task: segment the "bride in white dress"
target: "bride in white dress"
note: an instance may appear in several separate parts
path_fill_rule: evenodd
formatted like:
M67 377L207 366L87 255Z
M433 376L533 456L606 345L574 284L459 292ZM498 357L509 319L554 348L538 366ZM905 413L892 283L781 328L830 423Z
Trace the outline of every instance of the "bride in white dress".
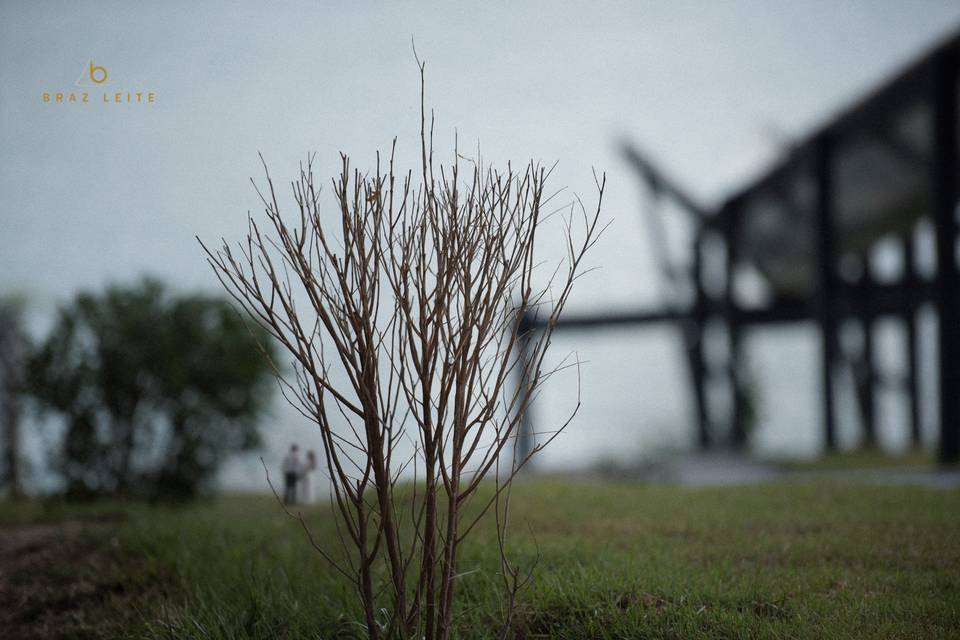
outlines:
M299 500L300 504L312 504L315 500L313 481L312 476L317 467L317 464L315 452L311 450L307 452L306 460L301 468L300 477L298 484L300 493Z

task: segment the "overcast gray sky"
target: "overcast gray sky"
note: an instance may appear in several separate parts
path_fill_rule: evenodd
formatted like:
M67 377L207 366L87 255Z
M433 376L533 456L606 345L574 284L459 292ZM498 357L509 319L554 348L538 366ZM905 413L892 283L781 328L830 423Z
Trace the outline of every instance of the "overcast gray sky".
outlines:
M833 2L564 2L400 3L250 2L4 2L0 5L0 293L21 290L31 295L40 316L78 289L153 272L185 288L218 286L193 238L240 237L247 209L257 209L248 178L259 173L257 151L262 151L279 181L292 177L305 153L316 150L321 173L335 172L340 149L353 155L355 165L365 166L398 135L401 163L416 159L419 86L410 40L427 62L429 104L436 108L439 151L449 148L455 127L467 148L479 141L488 161L559 161L554 184L591 196L591 166L608 171L607 216L615 221L593 258L604 271L576 294L576 306L635 306L656 301L656 282L638 218L638 186L614 148L619 135L639 142L699 198L712 202L762 170L790 137L798 137L960 25L960 2L945 0ZM90 60L109 69L109 87L92 89L90 104L44 104L43 92L70 91ZM102 104L102 91L153 91L154 104Z
M339 149L363 166L397 134L402 157L415 159L418 85L410 48L411 36L428 65L428 101L437 109L439 149L449 146L455 126L466 146L478 141L491 161L534 159L560 163L554 184L590 195L592 165L609 172L608 215L616 221L602 248L604 275L582 303L649 301L654 293L637 220L638 188L613 147L618 135L628 135L646 147L696 194L709 202L765 167L785 136L800 135L960 23L960 3L945 1L784 2L462 3L419 4L402 8L376 3L283 2L268 8L257 2L6 2L0 4L0 222L0 289L25 288L44 306L78 288L151 271L187 286L214 286L193 238L239 235L244 214L257 203L246 179L258 171L256 151L263 151L277 177L291 176L307 151L317 151L322 172L335 170ZM92 104L43 104L41 93L70 90L90 59L110 70L110 91L155 91L155 104L102 104L95 88Z

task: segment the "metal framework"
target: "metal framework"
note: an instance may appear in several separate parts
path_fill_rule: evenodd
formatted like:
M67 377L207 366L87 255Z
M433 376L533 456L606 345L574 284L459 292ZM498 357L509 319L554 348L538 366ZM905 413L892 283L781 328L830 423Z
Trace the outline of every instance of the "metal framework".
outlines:
M764 175L711 209L700 206L639 151L627 147L626 156L650 191L673 200L694 222L689 258L683 273L663 260L663 278L685 280L693 300L681 306L624 314L566 315L559 320L558 331L595 330L620 325L677 324L683 335L697 422L697 447L708 448L722 444L738 448L745 443L742 337L754 327L798 322L815 323L820 337L821 425L825 450L837 445L835 398L837 369L846 366L852 370L866 446L876 442L875 389L886 381L879 376L873 353L873 336L877 318L900 319L906 335L907 371L899 383L909 403L909 437L919 445L921 432L917 370L924 364L917 346L917 312L922 306L934 309L937 315L939 458L944 463L960 462L960 275L957 262L958 146L958 101L960 33L937 46L858 103L811 134ZM904 269L895 281L879 281L872 273L870 256L877 243L894 238L899 245ZM937 265L933 273L921 274L916 266L915 231L921 223L934 229ZM763 305L746 305L736 289L740 272L748 268L764 277L770 294ZM723 249L724 285L719 293L704 286L704 255L719 246ZM725 328L726 363L710 366L705 357L706 327L717 323ZM723 416L708 405L705 391L709 381L719 378L731 397ZM844 326L855 326L862 338L858 349L844 348L838 336ZM528 419L517 445L525 451L533 444L533 419ZM526 329L536 331L540 325L536 317L522 319Z

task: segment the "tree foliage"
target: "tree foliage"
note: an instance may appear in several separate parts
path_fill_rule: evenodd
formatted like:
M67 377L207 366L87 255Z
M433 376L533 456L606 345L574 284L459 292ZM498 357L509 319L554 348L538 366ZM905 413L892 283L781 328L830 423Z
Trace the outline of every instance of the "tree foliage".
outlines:
M205 295L171 295L158 280L145 279L132 286L110 286L102 294L80 293L71 304L60 309L54 327L31 359L29 374L30 391L43 407L64 417L62 445L54 456L54 468L61 474L69 494L144 493L152 496L191 497L209 481L227 454L259 445L258 421L269 401L271 344L258 328L248 326L225 300Z
M0 435L0 447L3 453L0 459L0 486L4 487L10 496L18 497L22 492L24 470L21 455L21 427L24 368L31 346L29 337L24 328L24 300L18 297L0 298Z

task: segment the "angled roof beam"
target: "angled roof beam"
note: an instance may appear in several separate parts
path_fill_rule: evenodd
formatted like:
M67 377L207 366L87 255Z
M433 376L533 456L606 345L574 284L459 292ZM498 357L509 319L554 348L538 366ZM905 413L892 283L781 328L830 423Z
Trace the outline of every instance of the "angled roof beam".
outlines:
M625 141L621 143L621 152L630 165L638 172L651 190L656 194L665 194L687 211L697 218L703 218L707 215L706 210L688 192L656 165L634 145Z
M913 101L919 95L924 95L933 80L934 60L943 55L960 51L960 33L954 33L932 48L916 62L901 71L881 86L855 102L853 107L834 117L810 133L798 147L766 173L729 197L728 202L752 196L790 168L792 164L804 155L812 152L816 141L827 135L839 140L847 133L853 131L866 131L889 117L891 113Z

